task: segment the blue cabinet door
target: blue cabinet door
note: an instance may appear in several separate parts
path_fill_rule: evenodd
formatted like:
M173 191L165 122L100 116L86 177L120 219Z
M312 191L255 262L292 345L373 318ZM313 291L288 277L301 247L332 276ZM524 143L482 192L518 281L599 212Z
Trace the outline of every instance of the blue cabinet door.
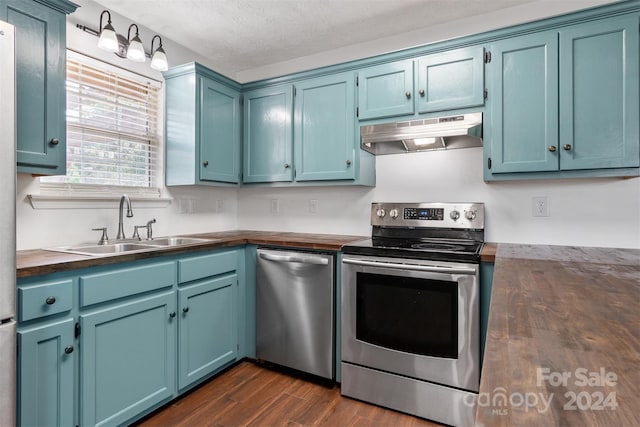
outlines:
M265 182L292 181L293 177L292 153L293 149L292 142L293 86L290 84L270 88L251 91L244 94L244 153L243 182Z
M178 384L180 390L231 362L237 358L238 341L237 318L237 296L238 276L234 273L213 279L204 279L191 286L178 290L179 342L179 361Z
M238 183L240 171L240 123L241 118L240 105L240 96L238 92L229 88L206 77L200 77L200 113L199 117L200 141L200 180Z
M74 346L74 322L72 318L63 321L36 328L17 331L19 348L18 361L18 407L17 420L19 426L74 426L74 359L77 352Z
M551 31L508 39L494 44L490 48L492 59L490 65L491 126L485 142L485 150L490 146L490 156L491 160L490 173L541 171L558 171L558 49L557 32Z
M65 13L48 7L41 2L18 0L0 0L0 18L16 26L16 69L17 171L47 175L62 175L66 173L66 125L65 121L66 17ZM64 1L59 1L60 7L74 11L75 7Z
M173 396L175 390L176 346L175 292L166 292L154 296L146 297L80 316L81 328L80 342L82 350L80 367L81 383L80 393L81 425L118 425L123 423L156 404Z
M562 170L624 167L636 167L640 166L639 133L638 122L640 117L639 68L639 46L638 15L631 15L572 26L560 31L560 143L560 166Z
M471 107L484 105L484 51L483 46L459 49L444 53L433 54L420 58L417 62L417 107L419 113L423 113Z
M358 101L359 119L362 120L412 114L414 113L413 86L414 82L413 73L413 60L405 60L366 68L358 72Z
M355 77L353 73L340 73L332 75L300 82L295 85L294 102L294 130L295 176L296 181L353 180L355 176L354 158L355 154Z

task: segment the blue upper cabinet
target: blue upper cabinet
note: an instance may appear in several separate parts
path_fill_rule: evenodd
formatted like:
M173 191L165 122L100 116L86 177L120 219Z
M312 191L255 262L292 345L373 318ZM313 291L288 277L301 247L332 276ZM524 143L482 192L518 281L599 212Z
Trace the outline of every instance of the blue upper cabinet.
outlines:
M167 186L178 185L224 185L240 183L240 138L241 126L240 85L196 63L191 63L170 69L164 73L165 81L166 128L165 179Z
M303 181L353 180L356 176L354 163L356 147L355 106L355 73L346 72L299 82L295 84L294 123L295 180Z
M234 183L239 183L240 167L240 128L241 120L240 97L239 92L231 89L206 77L200 77L200 156L201 160L200 169L200 180Z
M560 31L560 148L560 168L564 170L604 168L636 167L640 166L639 133L638 122L640 117L639 100L639 21L637 16L624 16L569 27Z
M639 128L640 106L639 69L640 65L639 19L637 14L597 20L565 27L557 31L549 31L498 41L490 47L492 59L488 67L490 75L490 114L491 126L485 126L485 180L601 176L637 176L640 163Z
M16 63L17 171L45 175L62 175L66 173L66 135L65 112L66 106L65 81L66 59L66 14L73 12L78 6L64 0L48 1L0 0L0 19L8 22L16 27Z
M491 45L491 65L490 83L491 103L490 126L485 126L485 146L489 141L491 145L491 169L492 173L538 171L552 171L558 169L558 54L558 33L553 31L508 39Z
M471 107L484 105L484 47L472 47L453 50L447 52L428 55L417 60L417 108L419 113L425 113Z
M357 72L358 94L358 118L362 120L414 114L414 95L413 60L406 60L366 68Z
M279 86L251 91L244 93L244 153L243 182L275 182L280 181L291 182L293 178L292 116L293 112L293 87L290 83Z

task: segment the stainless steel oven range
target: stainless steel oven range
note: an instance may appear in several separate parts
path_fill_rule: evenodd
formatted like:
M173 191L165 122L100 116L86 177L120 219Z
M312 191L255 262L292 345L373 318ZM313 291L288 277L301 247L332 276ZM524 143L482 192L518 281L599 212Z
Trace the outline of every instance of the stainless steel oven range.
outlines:
M480 377L479 270L479 258L484 239L484 205L480 203L373 203L371 209L372 238L343 246L342 275L342 357L341 368L342 394L348 396L451 425L462 426L473 425Z

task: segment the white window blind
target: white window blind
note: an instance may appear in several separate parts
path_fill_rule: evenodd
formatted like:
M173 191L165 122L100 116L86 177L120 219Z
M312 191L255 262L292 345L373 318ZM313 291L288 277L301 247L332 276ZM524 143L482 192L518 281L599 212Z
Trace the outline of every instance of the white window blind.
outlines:
M67 176L47 177L41 180L45 183L62 183L85 188L99 186L103 188L115 186L155 188L159 146L158 127L160 84L139 79L134 79L114 67L86 58L78 54L68 55L66 88L67 98Z

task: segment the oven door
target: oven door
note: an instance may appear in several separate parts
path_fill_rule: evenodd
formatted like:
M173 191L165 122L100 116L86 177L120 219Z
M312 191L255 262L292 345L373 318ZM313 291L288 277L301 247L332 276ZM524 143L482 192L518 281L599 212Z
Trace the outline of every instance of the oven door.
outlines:
M354 364L475 392L479 390L479 305L478 264L470 264L345 255L342 266L342 361Z

